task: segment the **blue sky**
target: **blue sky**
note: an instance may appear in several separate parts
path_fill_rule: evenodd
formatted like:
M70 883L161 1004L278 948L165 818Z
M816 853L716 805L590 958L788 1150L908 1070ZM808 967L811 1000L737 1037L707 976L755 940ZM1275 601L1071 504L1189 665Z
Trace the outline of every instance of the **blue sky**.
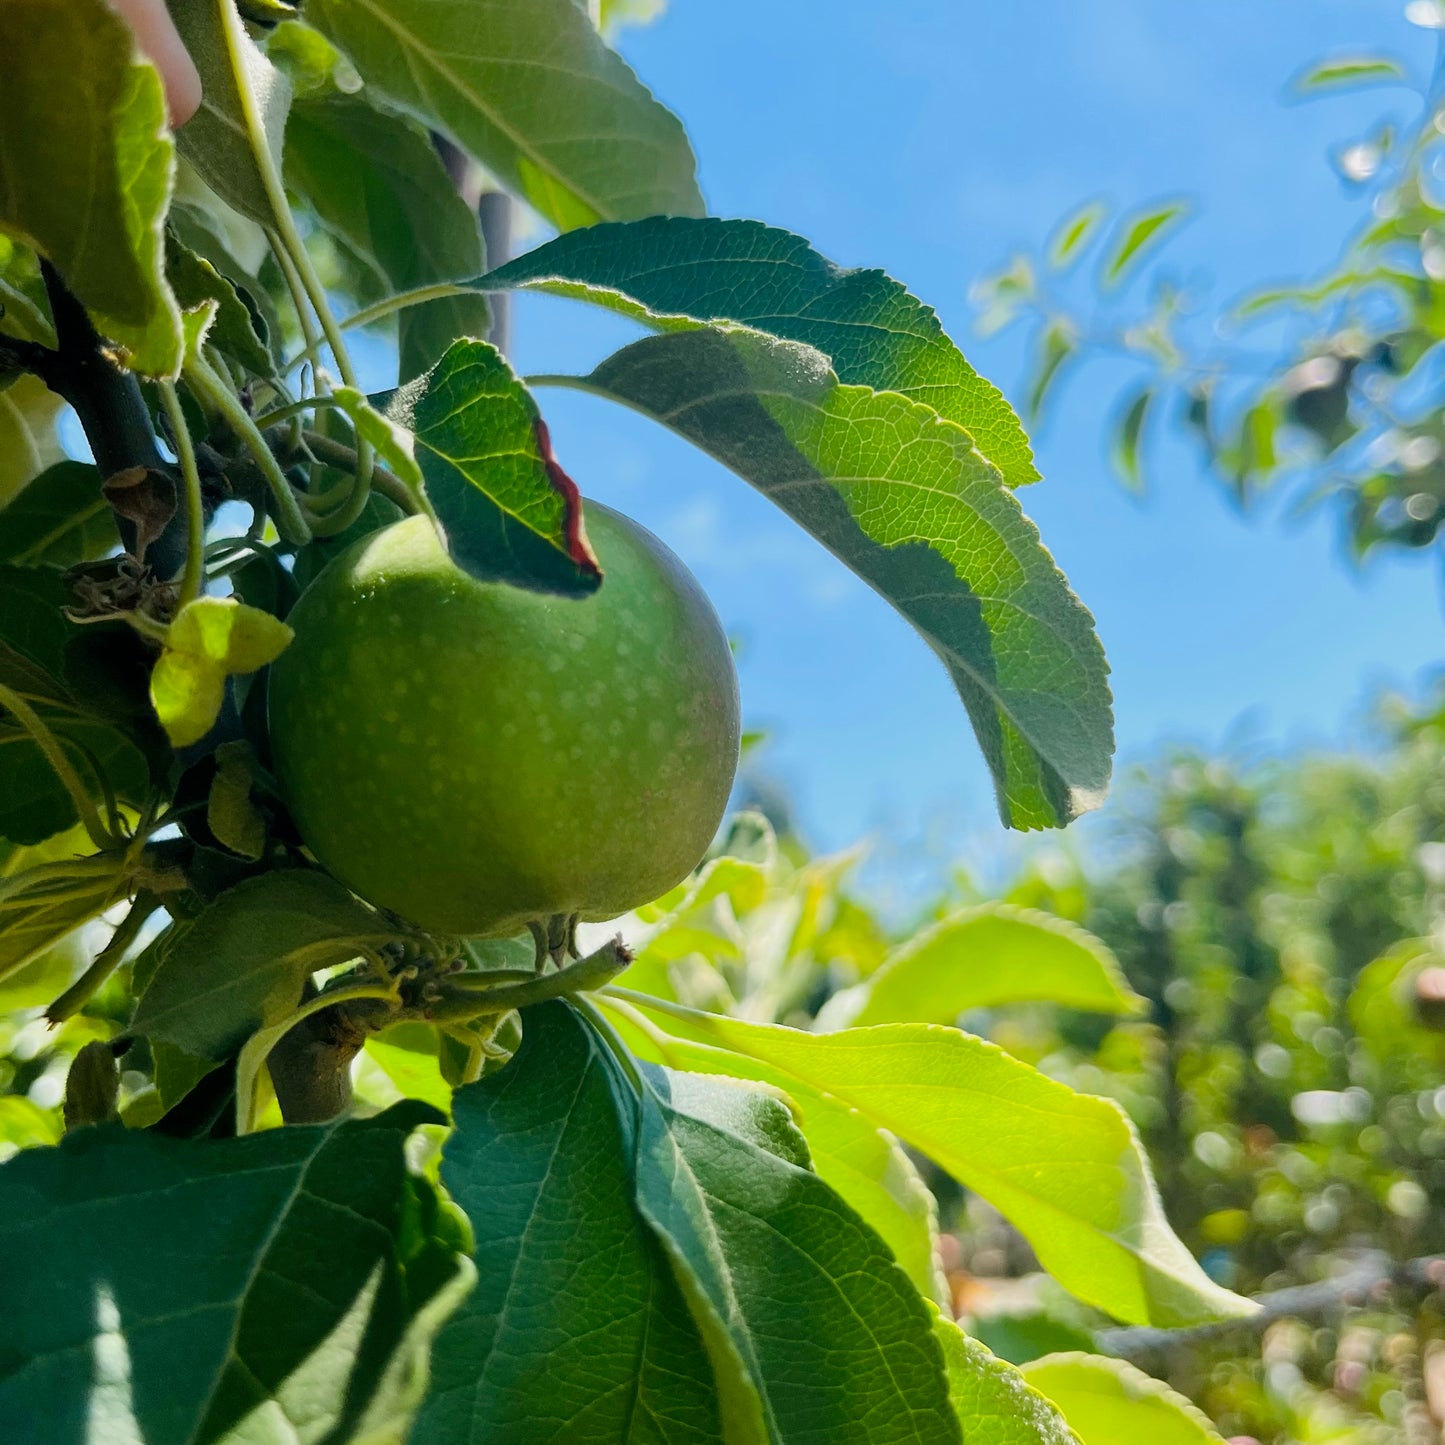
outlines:
M1301 105L1284 103L1285 82L1307 59L1338 48L1385 48L1423 69L1433 41L1385 0L1278 0L1179 7L1146 0L1040 0L1025 6L914 0L906 8L843 0L825 6L741 0L722 6L675 0L665 17L621 42L640 73L689 125L711 210L792 227L840 263L883 266L933 306L977 367L1017 398L1024 354L1012 332L985 342L973 335L969 285L1017 248L1037 246L1065 207L1098 195L1125 209L1166 193L1190 195L1198 213L1169 249L1173 267L1226 299L1252 283L1327 266L1358 207L1324 161L1330 145L1364 130L1384 110L1408 117L1411 97L1386 91ZM1023 498L1054 554L1097 619L1113 668L1121 759L1137 757L1165 738L1217 744L1242 734L1285 746L1347 738L1371 688L1415 684L1441 653L1438 580L1428 561L1393 561L1359 575L1342 560L1333 517L1241 519L1223 503L1180 438L1157 450L1145 502L1128 499L1105 472L1102 419L1121 378L1101 370L1070 389L1035 441L1045 480ZM741 673L746 716L773 735L762 763L792 793L807 834L819 847L838 848L869 832L973 851L1004 846L972 734L937 662L890 609L736 478L648 422L594 399L557 391L542 394L560 457L588 493L638 516L695 569L743 646ZM630 332L566 301L524 297L518 312L513 358L524 372L587 366Z

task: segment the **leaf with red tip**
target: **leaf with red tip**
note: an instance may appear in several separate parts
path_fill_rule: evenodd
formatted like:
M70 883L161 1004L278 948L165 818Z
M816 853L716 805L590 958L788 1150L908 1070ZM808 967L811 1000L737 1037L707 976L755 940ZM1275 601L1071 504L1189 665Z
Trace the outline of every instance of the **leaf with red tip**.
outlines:
M564 594L586 594L596 589L603 575L583 529L581 495L552 453L549 438L533 399L494 346L480 340L462 339L452 345L432 370L393 393L385 409L389 418L411 430L426 490L455 562L476 578Z

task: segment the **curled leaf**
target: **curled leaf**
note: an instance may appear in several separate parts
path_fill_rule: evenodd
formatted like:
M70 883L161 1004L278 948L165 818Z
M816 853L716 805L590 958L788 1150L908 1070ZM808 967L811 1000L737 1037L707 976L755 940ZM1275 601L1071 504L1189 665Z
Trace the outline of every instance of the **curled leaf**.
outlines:
M253 672L277 658L293 637L292 629L272 615L230 599L200 597L183 608L169 628L165 648L152 673L150 691L155 711L174 747L184 747L198 741L209 731L221 709L227 676Z

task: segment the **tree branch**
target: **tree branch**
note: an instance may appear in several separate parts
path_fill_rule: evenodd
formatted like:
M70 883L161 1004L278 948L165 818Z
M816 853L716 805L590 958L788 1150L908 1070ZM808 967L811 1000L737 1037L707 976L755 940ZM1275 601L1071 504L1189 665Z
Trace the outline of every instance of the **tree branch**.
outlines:
M53 266L42 258L41 266L57 337L57 349L43 357L44 369L37 371L46 384L74 408L98 466L105 477L136 466L175 475L159 452L150 416L136 376L120 367L107 349L80 301L70 292ZM147 553L158 575L168 578L179 572L186 560L186 518L179 512ZM132 525L118 516L123 543L133 552L136 541Z
M1215 1340L1244 1334L1259 1335L1274 1321L1283 1318L1321 1319L1364 1304L1380 1289L1397 1288L1424 1295L1445 1286L1445 1256L1428 1256L1400 1262L1378 1252L1360 1259L1348 1269L1327 1280L1266 1293L1255 1300L1260 1307L1253 1315L1181 1329L1164 1329L1144 1326L1107 1329L1095 1332L1095 1343L1101 1352L1137 1363L1155 1354L1187 1350Z

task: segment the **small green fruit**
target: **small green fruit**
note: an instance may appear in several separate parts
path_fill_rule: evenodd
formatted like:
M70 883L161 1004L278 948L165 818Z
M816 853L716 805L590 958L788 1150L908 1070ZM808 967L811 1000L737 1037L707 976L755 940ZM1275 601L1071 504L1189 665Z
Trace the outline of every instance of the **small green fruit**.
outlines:
M296 638L271 668L269 703L274 770L303 839L321 863L361 896L435 933L506 937L555 914L610 918L665 893L695 868L717 829L733 782L739 750L739 706L735 668L720 621L695 579L659 540L625 516L590 502L587 531L606 575L598 592L580 601L475 580L452 564L429 521L414 517L360 540L321 572L288 617Z

